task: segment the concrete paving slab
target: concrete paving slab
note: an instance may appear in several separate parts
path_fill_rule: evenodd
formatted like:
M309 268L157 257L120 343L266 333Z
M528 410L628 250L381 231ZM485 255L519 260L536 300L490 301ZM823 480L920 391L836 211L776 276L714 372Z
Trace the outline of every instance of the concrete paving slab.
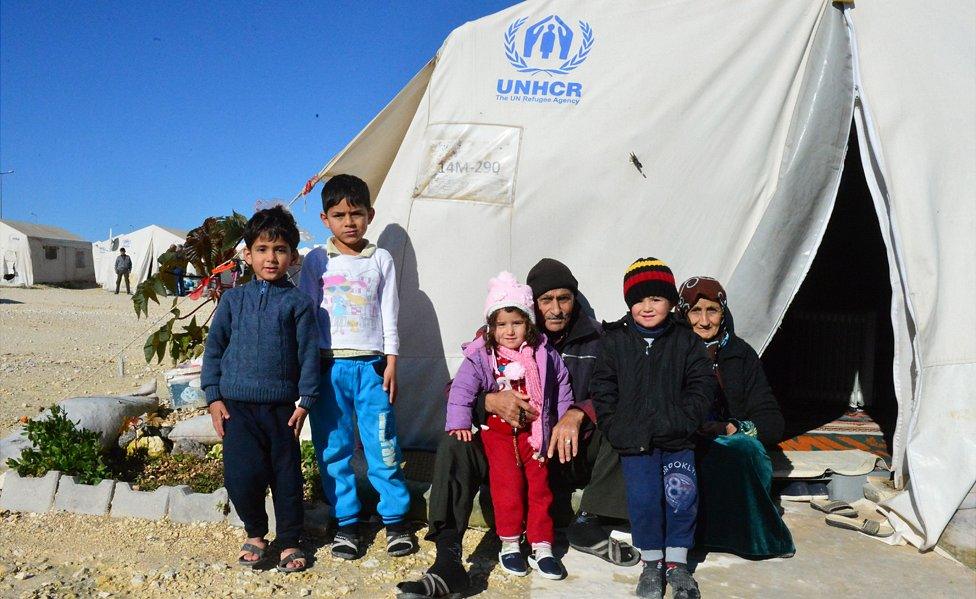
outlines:
M166 486L160 487L153 491L134 491L130 483L117 482L110 510L110 516L117 518L125 517L158 520L165 518L168 512L169 498L172 487Z
M206 522L221 522L225 519L228 502L227 489L221 488L209 494L195 493L187 486L179 486L171 488L169 496L169 518L174 521L183 523Z
M62 476L60 480L54 502L54 510L100 516L108 514L116 484L114 480L106 479L95 485L83 484L75 477Z
M818 598L823 597L883 597L896 596L900 599L931 597L976 597L976 572L932 552L922 554L910 546L891 546L859 533L825 526L822 514L803 503L786 503L784 518L793 534L798 553L792 558L751 561L727 554L709 553L701 563L692 563L703 597L741 598L772 597ZM633 597L641 566L627 568L611 566L598 558L570 550L562 559L569 575L565 581L549 581L533 575L530 596L536 599L552 599L564 597Z
M44 477L21 477L14 471L8 471L0 498L0 509L15 511L42 513L48 511L53 505L61 474L57 471L49 471Z

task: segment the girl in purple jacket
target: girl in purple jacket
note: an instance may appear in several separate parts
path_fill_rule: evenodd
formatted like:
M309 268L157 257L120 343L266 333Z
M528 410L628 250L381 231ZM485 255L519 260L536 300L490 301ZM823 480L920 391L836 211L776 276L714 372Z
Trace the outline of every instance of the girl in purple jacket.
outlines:
M540 416L533 421L510 423L492 414L480 428L482 444L489 464L489 479L497 533L503 545L498 560L504 570L521 577L528 573L528 566L518 544L524 531L533 551L529 561L542 577L559 580L565 577L565 570L552 553L553 525L549 512L553 497L548 482L548 471L545 454L552 428L573 401L568 372L558 353L535 325L533 296L530 286L519 284L511 273L503 272L490 281L484 312L488 327L486 333L463 347L464 359L451 386L447 406L446 431L461 441L472 442L472 413L478 394L510 390L524 394Z

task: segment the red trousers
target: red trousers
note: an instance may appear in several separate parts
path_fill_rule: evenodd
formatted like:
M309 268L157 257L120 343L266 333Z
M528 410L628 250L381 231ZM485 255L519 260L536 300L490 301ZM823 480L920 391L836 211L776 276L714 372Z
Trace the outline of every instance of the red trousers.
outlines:
M518 538L524 530L529 543L552 543L554 535L552 520L549 513L553 498L548 482L548 465L532 458L534 452L529 443L529 431L521 430L513 434L512 427L493 415L489 420L489 429L481 429L482 442L489 467L489 481L495 516L496 532L500 538Z

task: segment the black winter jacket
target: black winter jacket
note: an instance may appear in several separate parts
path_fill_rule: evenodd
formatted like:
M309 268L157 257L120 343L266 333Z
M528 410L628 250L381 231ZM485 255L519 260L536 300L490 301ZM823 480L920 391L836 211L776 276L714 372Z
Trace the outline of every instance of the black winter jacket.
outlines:
M721 387L720 393L724 394L730 418L741 420L751 420L756 426L759 440L765 445L773 445L781 440L785 425L781 411L765 376L759 356L751 346L732 333L726 346L718 351L718 369Z
M590 390L596 410L598 426L615 450L623 454L644 453L654 448L669 450L691 449L695 446L694 435L704 421L712 404L717 385L711 361L701 341L685 324L672 320L672 327L649 347L636 330L630 314L615 323L605 323L602 347L590 385Z
M588 400L588 388L596 362L601 342L603 331L600 323L581 311L576 316L571 324L565 339L556 346L569 372L575 404L580 404Z

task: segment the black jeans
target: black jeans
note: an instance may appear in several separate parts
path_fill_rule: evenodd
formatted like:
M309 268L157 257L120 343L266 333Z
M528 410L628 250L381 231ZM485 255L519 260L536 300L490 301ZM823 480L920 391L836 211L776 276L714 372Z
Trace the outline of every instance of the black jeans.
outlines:
M293 404L263 404L230 400L224 400L231 418L224 421L225 434L223 442L224 478L229 497L245 527L248 537L264 537L268 532L268 518L265 508L265 496L269 485L272 493L276 523L276 540L282 548L297 547L303 528L303 485L299 444L287 422L295 409Z
M120 289L121 283L124 278L127 295L131 292L130 288L129 275L128 271L123 273L117 273L116 288L115 293L118 294Z
M557 526L567 525L573 513L569 502L573 490L583 488L581 510L600 516L624 520L628 518L625 487L619 457L598 431L593 431L589 438L582 440L580 450L576 458L567 464L561 464L555 459L550 465L550 483L555 499L551 512ZM445 434L438 445L428 506L428 540L435 540L442 531L462 536L468 525L475 496L482 487L487 490L488 466L478 433L469 444Z

